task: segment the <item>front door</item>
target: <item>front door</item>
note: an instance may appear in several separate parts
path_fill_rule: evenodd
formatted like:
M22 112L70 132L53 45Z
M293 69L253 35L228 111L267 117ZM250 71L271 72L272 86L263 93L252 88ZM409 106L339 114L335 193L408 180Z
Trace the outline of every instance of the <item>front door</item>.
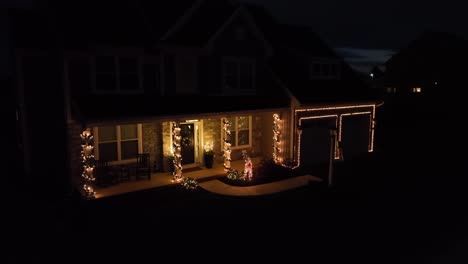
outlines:
M181 149L182 161L182 165L195 163L195 136L196 138L195 131L195 125L192 123L185 123L187 124L182 124L180 125L181 131Z

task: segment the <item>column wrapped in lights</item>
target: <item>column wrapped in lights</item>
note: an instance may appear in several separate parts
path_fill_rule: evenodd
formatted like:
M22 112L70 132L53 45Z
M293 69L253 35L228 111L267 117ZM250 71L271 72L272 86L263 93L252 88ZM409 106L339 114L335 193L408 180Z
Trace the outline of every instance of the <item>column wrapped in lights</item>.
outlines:
M231 132L230 130L231 124L227 118L223 118L224 141L224 145L223 149L224 153L223 158L224 156L224 167L227 172L230 168L231 166Z
M282 142L281 137L282 134L280 130L281 130L282 126L282 121L280 117L280 115L275 113L274 115L273 113L273 160L277 163L282 163L283 160L281 156L281 150L280 146Z
M181 160L182 162L181 149L181 137L180 133L181 129L178 124L177 122L173 122L172 141L172 148L174 156L173 163L174 167L173 176L172 182L180 182L182 179L182 167Z
M95 192L93 184L95 180L94 173L94 154L93 137L91 133L91 129L88 128L81 133L82 144L81 146L82 148L81 153L83 169L82 176L84 180L83 188L85 192L86 198L90 199L95 198Z

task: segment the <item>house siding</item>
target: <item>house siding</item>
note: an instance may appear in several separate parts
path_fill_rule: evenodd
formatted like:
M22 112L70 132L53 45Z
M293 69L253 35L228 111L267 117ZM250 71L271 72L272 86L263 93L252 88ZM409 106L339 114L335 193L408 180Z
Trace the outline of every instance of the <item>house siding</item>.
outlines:
M82 181L81 175L82 171L82 163L81 152L82 148L81 145L82 143L81 138L81 134L84 130L82 126L79 122L74 121L67 124L67 146L69 159L68 166L69 173L72 183L76 184Z

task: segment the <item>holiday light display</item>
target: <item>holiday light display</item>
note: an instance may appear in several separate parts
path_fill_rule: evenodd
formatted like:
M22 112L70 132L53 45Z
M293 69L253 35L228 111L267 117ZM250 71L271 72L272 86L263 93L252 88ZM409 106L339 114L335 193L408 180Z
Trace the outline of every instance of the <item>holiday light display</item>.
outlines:
M227 172L230 168L231 166L231 141L231 132L230 130L231 124L227 118L224 118L223 121L224 141L224 147L223 149L224 153L223 158L224 156L224 167Z
M281 152L281 146L282 142L281 138L282 134L281 132L282 126L282 121L279 115L277 114L273 114L273 160L277 163L281 163L283 162L283 158Z
M369 132L370 136L368 148L368 152L373 152L374 144L375 115L376 109L376 104L364 104L362 105L351 105L345 106L325 107L321 107L301 109L295 109L295 120L298 120L298 125L296 141L296 157L295 159L296 165L292 166L288 166L284 165L283 166L293 169L299 167L301 162L300 158L301 150L301 139L302 131L300 128L303 120L307 119L328 118L336 118L338 131L337 137L337 141L335 145L334 154L335 159L343 159L342 140L342 120L343 116L355 115L368 114L370 115L370 125ZM341 112L336 114L322 115L318 115L316 114L321 111L338 111ZM299 114L303 115L309 113L307 112L311 112L311 116L303 116L298 118ZM359 109L363 109L363 110L371 108L373 110L365 111L359 111Z
M179 123L173 122L172 143L172 149L174 157L173 162L174 169L173 173L173 177L172 181L175 182L180 182L182 179L182 167L181 160L182 162L181 149L181 137L180 133L181 129L178 124Z
M243 178L247 180L252 180L253 176L252 167L252 163L251 159L247 154L246 150L244 150L243 149L242 154L245 164L244 169Z
M369 111L365 112L361 112L347 113L340 115L339 121L339 125L338 142L342 142L342 120L344 116L361 115L363 115L368 114L370 119L369 132L369 137L368 152L372 152L373 151L374 137L374 132L375 120L374 122L375 114L375 107L374 107L372 112Z
M296 165L295 165L291 167L290 168L294 169L300 166L301 159L300 161L301 146L300 141L301 143L302 130L299 131L297 138L298 136L297 143L297 161ZM336 115L328 115L316 116L302 117L298 120L299 126L300 128L302 125L302 120L313 119L332 118L338 118L338 115L334 114ZM336 152L336 147L335 149L335 154Z
M94 138L91 133L91 129L88 128L81 133L82 145L81 155L83 168L82 176L84 180L83 189L84 189L86 198L90 199L95 198L96 192L95 192L93 184L95 180L94 173L94 156L93 152L94 148L92 139Z

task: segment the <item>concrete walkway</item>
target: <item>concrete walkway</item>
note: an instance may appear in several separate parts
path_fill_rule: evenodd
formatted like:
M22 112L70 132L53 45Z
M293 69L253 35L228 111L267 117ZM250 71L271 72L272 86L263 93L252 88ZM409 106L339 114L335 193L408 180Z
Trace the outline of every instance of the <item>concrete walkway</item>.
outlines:
M307 185L311 182L320 182L323 180L315 176L307 175L303 175L305 176L300 176L275 182L252 186L232 186L224 183L218 180L211 180L199 183L200 187L210 192L223 195L232 196L246 196L265 195L284 191L296 188Z

